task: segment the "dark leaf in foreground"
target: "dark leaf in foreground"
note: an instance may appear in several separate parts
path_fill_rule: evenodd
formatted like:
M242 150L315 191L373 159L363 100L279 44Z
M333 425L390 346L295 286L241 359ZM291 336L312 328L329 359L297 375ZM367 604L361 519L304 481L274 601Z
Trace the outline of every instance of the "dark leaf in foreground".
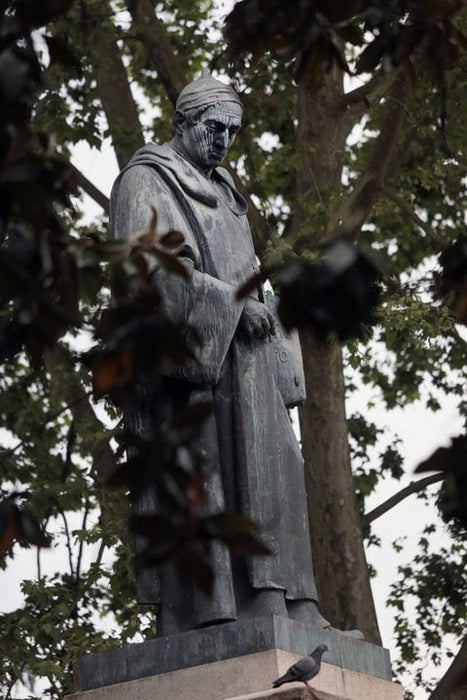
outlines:
M467 435L461 435L452 439L450 447L441 447L436 450L425 460L419 464L415 470L415 473L421 473L431 471L436 471L449 472L457 474L467 473Z
M375 68L380 62L384 54L386 47L386 38L383 36L378 36L364 49L356 63L355 72L358 74L365 72L374 70Z
M128 461L116 467L107 480L107 485L112 488L123 488L128 489L136 494L141 492L147 484L147 480L144 478L145 474L145 463L141 456L137 456L128 459Z
M161 236L159 240L160 245L171 250L174 249L180 248L183 244L185 240L185 236L180 231L172 230L167 233Z
M122 350L120 351L111 352L101 354L93 369L93 389L97 397L106 393L126 385L132 379L134 370L134 356L129 350Z
M205 557L193 549L189 548L182 551L176 558L175 565L177 571L181 579L187 581L193 581L197 588L208 596L212 594L214 578L212 569Z
M112 262L125 260L128 255L130 250L129 242L124 241L114 241L116 240L102 241L93 239L90 235L88 235L89 243L89 247L93 249L98 256L100 260Z
M17 318L0 317L0 360L4 361L9 359L19 352L20 349L26 338L26 329Z
M225 543L234 554L246 556L249 555L267 555L271 553L268 547L262 542L258 536L258 526L251 520L242 514L230 512L227 512L208 517L204 521L204 527L209 536L216 538Z
M25 58L18 56L13 50L3 50L0 55L0 97L3 104L15 101L27 101L28 97L28 91L31 81L31 67Z
M50 547L50 539L45 533L37 519L31 515L25 507L17 505L14 498L10 497L0 502L0 555L4 554L11 549L15 540L22 540L28 544L40 547Z
M175 427L179 433L179 437L185 441L194 438L199 431L201 424L205 422L213 410L213 404L209 401L200 401L180 410L177 414L174 423Z
M69 10L75 0L42 0L38 1L24 0L17 0L14 3L17 14L23 22L31 27L40 27L45 25L64 14Z
M180 260L174 255L160 248L154 248L149 252L156 257L161 265L165 270L182 278L188 281L189 277L187 270Z
M461 322L467 324L467 238L461 238L440 253L439 261L442 269L439 279L438 288L442 297L450 296L452 299L452 307L455 317Z
M443 481L439 497L439 505L443 519L446 522L453 520L466 529L467 529L467 474L455 476L449 473Z
M66 68L74 68L80 77L82 72L81 68L81 64L77 57L64 39L56 36L52 36L44 35L44 38L47 44L51 63L57 63Z
M357 247L342 239L338 239L330 245L322 262L314 263L303 261L293 261L285 265L277 276L280 289L279 316L284 328L288 331L295 327L300 328L310 325L316 332L325 336L333 331L341 341L361 334L363 324L371 324L375 322L375 310L380 298L380 286L381 272Z
M270 555L271 551L258 537L251 533L241 533L239 534L227 537L219 537L220 540L224 542L232 553L238 556Z
M236 299L240 300L246 297L258 289L258 287L266 281L270 275L270 271L266 268L262 268L261 270L246 282L237 290L236 295Z
M426 460L419 464L415 470L416 473L431 471L439 471L445 473L439 500L439 505L444 520L448 521L454 519L467 529L467 435L461 435L452 439L451 445L447 447L440 447Z
M20 509L20 533L22 538L29 544L39 547L43 547L45 548L50 546L50 539L44 532L37 520L25 509Z
M151 515L133 515L130 520L130 529L136 534L145 536L158 538L165 535L175 529L171 519L165 516Z
M226 19L226 34L229 56L233 61L246 52L256 59L268 52L277 59L284 61L296 60L298 78L317 79L334 65L346 72L351 72L345 58L347 42L362 49L356 64L356 73L375 72L380 66L382 70L394 69L404 63L417 61L436 84L447 67L453 65L466 45L466 38L454 22L466 7L462 0L427 2L420 0L409 2L390 2L378 0L368 3L361 0L348 0L344 2L317 2L313 0L243 0L237 3Z
M4 554L11 549L12 546L19 533L20 524L19 515L19 508L11 499L7 499L0 502L0 555Z

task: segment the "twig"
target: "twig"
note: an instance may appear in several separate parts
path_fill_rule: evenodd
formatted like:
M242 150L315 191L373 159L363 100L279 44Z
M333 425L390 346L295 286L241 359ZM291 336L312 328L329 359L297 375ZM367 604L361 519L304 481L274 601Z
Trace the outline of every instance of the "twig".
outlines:
M79 185L85 193L93 199L104 210L105 214L109 215L109 200L91 181L86 178L80 170L70 162L69 163L70 167L77 179Z
M73 603L70 609L70 617L77 611L79 601L82 599L86 592L90 589L92 584L97 580L99 574L98 570L102 561L103 554L106 547L106 545L103 538L100 544L98 553L95 561L94 561L92 566L94 567L89 577L88 584L77 590L73 600ZM78 577L76 580L78 584Z
M391 86L397 76L397 71L385 74L381 72L376 75L361 86L350 91L344 95L344 99L347 106L355 111L361 111L363 115L370 105L383 97Z
M441 241L442 237L426 222L403 200L391 190L382 184L380 190L386 197L392 201L405 213L425 232L427 236L437 241Z
M466 637L448 669L429 698L428 700L443 700L449 697L458 697L460 700L462 690L466 688L467 684L467 637ZM459 695L455 694L455 691L459 691Z
M74 576L73 553L71 542L71 537L68 525L68 522L63 509L59 508L59 514L61 515L64 525L66 540L66 545L68 552L68 557L70 569L70 573L72 577Z
M367 526L376 519L384 514L410 495L417 493L423 490L427 487L442 480L444 478L443 474L437 473L419 480L411 482L408 486L402 489L377 507L362 517L362 525L363 527Z
M411 88L408 78L403 74L398 74L392 85L391 97L387 102L386 111L380 131L374 142L373 149L368 161L367 167L361 174L347 200L341 204L329 218L327 229L327 236L338 234L352 238L356 236L370 213L386 177L391 157L395 150L400 127L407 112L405 102L409 95Z
M81 537L79 545L77 561L76 570L76 579L78 580L80 576L81 570L82 557L84 548L84 539ZM87 520L90 510L90 502L89 497L86 498L84 514L83 516L81 529L84 531L86 528Z

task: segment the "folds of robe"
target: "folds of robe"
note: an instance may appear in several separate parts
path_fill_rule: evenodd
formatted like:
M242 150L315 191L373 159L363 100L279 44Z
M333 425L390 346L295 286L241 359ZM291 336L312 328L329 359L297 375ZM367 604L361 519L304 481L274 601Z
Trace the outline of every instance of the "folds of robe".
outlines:
M254 589L283 589L288 599L316 599L309 535L302 459L289 416L278 387L273 337L255 340L244 337L238 328L244 302L235 300L235 290L258 270L244 201L235 190L227 173L218 167L208 178L169 147L149 145L139 151L115 183L111 199L111 233L114 238L132 239L146 231L154 208L157 212L158 231L179 230L185 238L179 254L189 274L189 281L157 269L152 273L154 282L160 289L170 317L196 329L202 345L193 347L196 358L171 373L173 380L183 382L191 393L191 401L201 396L213 400L214 411L205 423L200 443L209 471L205 486L207 494L206 512L213 513L234 507L257 522L273 556L255 556L247 560L248 583ZM232 581L230 555L223 545L213 542L211 555L216 577L214 594L210 599L188 586L180 586L169 566L145 572L139 580L140 601L161 603L161 633L170 633L236 617L235 587ZM138 506L145 512L153 512L158 507L151 494ZM128 419L144 424L144 415Z

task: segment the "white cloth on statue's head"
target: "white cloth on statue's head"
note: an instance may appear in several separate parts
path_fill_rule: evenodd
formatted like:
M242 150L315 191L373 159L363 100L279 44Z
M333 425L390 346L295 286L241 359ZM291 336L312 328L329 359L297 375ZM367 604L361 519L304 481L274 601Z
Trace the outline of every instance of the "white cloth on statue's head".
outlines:
M238 104L243 108L241 101L237 93L229 86L213 78L207 70L203 70L200 77L183 88L178 97L176 104L176 111L185 112L206 106L220 103L231 102Z

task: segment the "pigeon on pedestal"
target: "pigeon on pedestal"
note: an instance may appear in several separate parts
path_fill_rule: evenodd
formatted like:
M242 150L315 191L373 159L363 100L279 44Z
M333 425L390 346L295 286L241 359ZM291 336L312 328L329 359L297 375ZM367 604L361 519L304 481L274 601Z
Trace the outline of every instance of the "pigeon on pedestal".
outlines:
M272 687L276 688L285 683L292 682L302 682L313 691L312 687L308 682L319 673L321 665L321 657L324 652L329 650L326 645L319 645L310 655L299 660L288 669L284 675L275 680Z

